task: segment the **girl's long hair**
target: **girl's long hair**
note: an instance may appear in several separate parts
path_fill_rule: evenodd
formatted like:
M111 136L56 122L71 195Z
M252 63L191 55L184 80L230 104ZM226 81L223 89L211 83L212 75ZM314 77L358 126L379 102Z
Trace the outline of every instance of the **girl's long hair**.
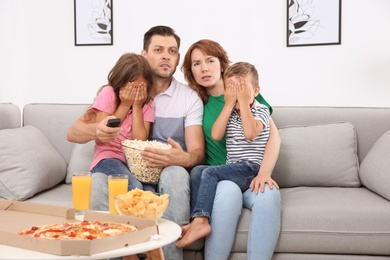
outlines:
M119 92L121 88L127 85L127 83L131 82L135 80L140 77L142 77L146 80L147 90L148 95L146 100L144 104L148 103L151 99L151 90L153 86L153 74L152 70L149 65L148 61L142 56L138 54L132 53L124 53L119 59L111 70L108 75L108 83L99 89L99 93L102 88L108 85L113 87L116 97L116 107L117 109L120 103Z

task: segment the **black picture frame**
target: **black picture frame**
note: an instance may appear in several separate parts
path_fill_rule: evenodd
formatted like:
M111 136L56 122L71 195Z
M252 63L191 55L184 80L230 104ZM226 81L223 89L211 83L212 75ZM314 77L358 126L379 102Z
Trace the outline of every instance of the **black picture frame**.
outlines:
M75 46L112 45L113 45L113 6L112 4L113 0L74 0L74 22L75 42Z
M341 45L341 20L342 0L287 0L287 47L326 45Z

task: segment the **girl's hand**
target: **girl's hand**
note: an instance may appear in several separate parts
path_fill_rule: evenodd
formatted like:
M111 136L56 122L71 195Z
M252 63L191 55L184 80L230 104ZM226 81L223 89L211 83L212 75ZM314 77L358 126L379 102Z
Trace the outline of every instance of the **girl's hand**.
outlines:
M135 90L134 101L133 105L135 106L139 106L142 107L143 103L146 101L147 97L147 87L145 83L143 82L136 86L135 85L136 92Z
M135 83L131 82L129 82L125 86L121 88L119 94L119 98L121 102L122 105L127 106L130 108L133 105L134 101L134 97L136 93Z

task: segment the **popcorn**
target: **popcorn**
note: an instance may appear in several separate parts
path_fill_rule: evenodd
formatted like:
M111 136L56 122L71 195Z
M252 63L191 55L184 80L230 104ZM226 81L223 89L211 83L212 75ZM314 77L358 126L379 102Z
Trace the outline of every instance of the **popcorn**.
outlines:
M145 183L156 184L158 183L160 176L163 167L151 167L147 166L148 162L142 158L141 153L145 149L143 148L149 147L161 149L170 149L172 145L162 143L157 141L151 141L131 140L127 139L122 142L122 146L128 167L133 175L140 181Z

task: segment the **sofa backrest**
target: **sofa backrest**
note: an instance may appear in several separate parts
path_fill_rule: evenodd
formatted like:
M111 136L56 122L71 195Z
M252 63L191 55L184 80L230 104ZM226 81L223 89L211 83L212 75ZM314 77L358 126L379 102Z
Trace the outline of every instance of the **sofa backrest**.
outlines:
M275 106L272 117L278 128L282 128L290 126L315 125L325 124L337 122L349 122L354 126L357 132L358 148L358 157L361 162L375 142L384 132L390 129L390 108L344 107L321 107L295 106L291 107L287 106ZM65 160L69 163L71 154L74 144L67 141L66 136L68 130L71 126L89 106L89 104L65 104L43 103L35 103L26 105L23 110L23 125L32 125L41 130ZM18 107L10 104L0 104L0 110L5 106L9 112L7 118L7 123L3 123L3 114L1 115L0 128L5 128L3 125L10 127L17 127L18 120Z
M359 162L361 163L373 145L386 131L390 129L390 108L344 107L302 107L296 106L292 107L284 106L276 106L272 115L273 120L278 128L284 128L290 126L318 125L339 122L349 122L355 127L357 134L358 154Z
M72 124L83 114L90 105L86 104L70 104L38 103L34 103L32 104L27 104L23 109L23 126L31 125L39 129L46 137L56 149L60 153L67 163L69 163L74 143L68 142L66 138L67 133Z
M21 115L19 107L17 105L10 103L0 103L0 129L2 129L17 128L21 126Z

